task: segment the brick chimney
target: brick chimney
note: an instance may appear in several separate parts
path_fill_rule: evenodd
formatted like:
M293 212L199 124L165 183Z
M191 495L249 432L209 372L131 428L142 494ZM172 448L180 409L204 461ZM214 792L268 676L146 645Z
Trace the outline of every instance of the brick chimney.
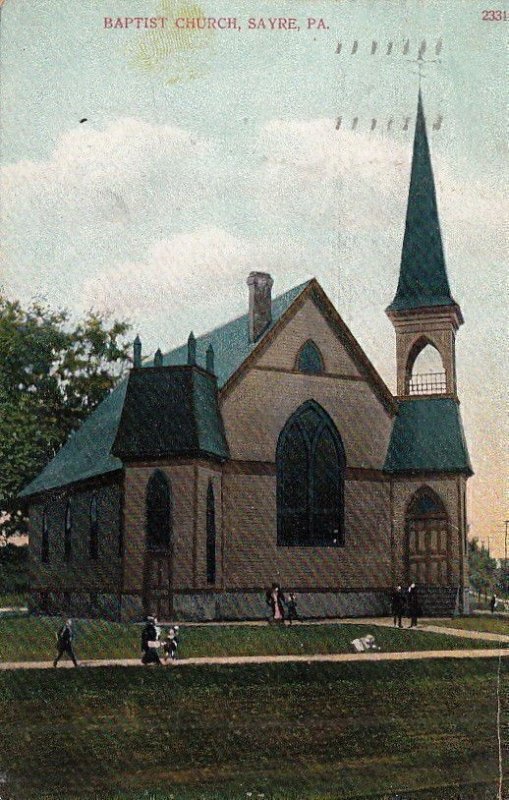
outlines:
M256 342L264 332L271 322L272 318L271 309L271 290L273 285L273 281L270 274L261 272L250 272L247 282L249 289L249 336L252 343Z

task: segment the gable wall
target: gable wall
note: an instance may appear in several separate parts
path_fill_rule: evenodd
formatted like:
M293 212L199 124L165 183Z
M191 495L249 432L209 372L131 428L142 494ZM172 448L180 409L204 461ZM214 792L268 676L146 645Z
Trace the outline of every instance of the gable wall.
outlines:
M308 299L261 356L221 400L221 408L232 459L238 463L226 464L223 485L225 538L225 586L230 587L262 587L277 579L287 587L304 588L382 588L390 585L390 487L381 474L375 476L365 473L362 480L347 480L345 492L345 546L336 548L277 547L276 473L275 458L278 437L290 415L306 400L314 399L329 413L343 439L348 467L381 472L386 454L392 423L392 419L312 300ZM326 370L325 375L305 375L293 370L299 349L310 337L320 347Z
M308 300L234 386L231 390L221 397L220 402L231 458L236 459L274 462L278 437L288 418L305 400L312 399L320 403L333 419L344 442L348 466L381 470L386 454L393 420L367 382L353 363L342 344L312 300ZM310 338L319 344L325 364L326 375L305 375L294 370L295 359L301 347Z

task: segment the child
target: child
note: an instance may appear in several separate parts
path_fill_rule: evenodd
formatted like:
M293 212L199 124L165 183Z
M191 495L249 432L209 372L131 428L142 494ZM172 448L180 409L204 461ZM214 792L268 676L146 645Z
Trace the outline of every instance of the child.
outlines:
M289 598L287 604L287 617L290 624L297 619L297 602L295 594L293 592L289 594Z
M176 658L178 646L179 632L179 626L175 626L170 628L163 646L165 657L165 662L174 661Z

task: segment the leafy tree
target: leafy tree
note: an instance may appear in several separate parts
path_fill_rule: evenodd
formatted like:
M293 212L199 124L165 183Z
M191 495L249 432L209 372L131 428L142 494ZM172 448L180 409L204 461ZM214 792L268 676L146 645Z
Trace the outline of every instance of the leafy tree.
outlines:
M101 401L118 381L126 366L128 345L123 339L129 327L127 323L116 321L110 323L93 311L77 323L72 323L68 312L64 310L54 311L44 304L33 301L27 308L0 293L0 531L3 536L25 531L25 522L17 497L22 487L32 480L51 459L69 436Z
M482 545L480 546L477 539L473 538L468 543L468 555L470 579L470 585L478 594L480 598L481 593L485 595L495 592L497 588L499 577L499 572L496 559L492 558L489 554L487 549Z

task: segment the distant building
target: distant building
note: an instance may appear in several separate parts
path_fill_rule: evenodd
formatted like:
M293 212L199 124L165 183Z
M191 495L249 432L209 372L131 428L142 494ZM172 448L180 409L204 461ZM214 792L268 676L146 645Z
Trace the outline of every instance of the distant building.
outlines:
M410 186L399 281L395 298L387 310L396 332L397 395L393 396L315 279L272 299L272 278L258 271L249 275L249 313L162 356L159 350L151 364L142 364L140 340L134 342L134 365L128 378L111 393L22 494L29 506L32 606L48 611L136 620L151 611L161 618L202 619L257 617L266 615L265 590L274 582L297 593L301 616L377 615L387 612L390 587L415 580L425 614L445 614L468 603L466 549L466 481L472 473L462 428L456 382L455 333L464 319L451 294L445 266L422 101L419 95ZM438 372L416 375L415 361L428 346L440 355Z

